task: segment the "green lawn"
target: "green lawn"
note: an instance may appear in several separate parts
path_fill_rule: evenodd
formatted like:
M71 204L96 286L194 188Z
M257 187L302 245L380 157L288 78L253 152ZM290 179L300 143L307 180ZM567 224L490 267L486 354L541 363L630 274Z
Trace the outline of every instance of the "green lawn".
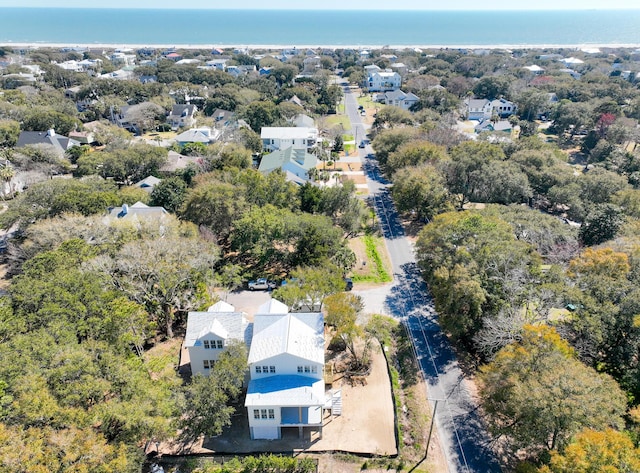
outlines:
M341 124L344 130L351 130L351 124L349 118L345 115L337 114L335 115L331 115L327 116L326 121L327 125L333 127Z
M365 96L358 97L357 100L358 104L361 105L367 109L373 109L382 105L378 103L372 101L371 95L363 95Z

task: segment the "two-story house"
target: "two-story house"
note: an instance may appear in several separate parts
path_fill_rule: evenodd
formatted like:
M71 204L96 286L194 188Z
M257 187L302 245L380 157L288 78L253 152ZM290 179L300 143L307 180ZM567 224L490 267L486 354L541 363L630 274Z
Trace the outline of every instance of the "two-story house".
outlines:
M261 139L263 143L263 150L270 152L278 150L290 148L308 150L316 145L318 137L318 130L315 128L301 127L263 127L261 130Z
M272 299L260 307L254 319L253 335L248 360L250 375L250 380L245 401L248 415L251 439L278 439L282 437L284 429L296 429L301 438L304 433L304 429L315 430L322 434L323 409L326 403L323 374L324 366L324 322L322 313L289 313L287 305Z
M374 71L367 77L366 86L369 92L382 92L396 90L400 88L402 83L401 75L396 72L390 71Z
M192 127L196 124L195 114L197 111L197 107L192 104L177 104L173 106L171 111L167 118L167 122L174 130L182 127Z
M390 91L383 93L383 100L386 106L387 105L399 107L405 110L410 110L411 107L420 101L419 97L412 93L406 93L398 89L399 90Z
M219 301L204 312L188 312L187 328L183 347L188 350L192 374L199 374L208 375L219 356L226 346L233 341L245 343L248 347L251 343L251 326L248 322L244 313L236 311L233 306L223 301Z
M516 113L518 105L503 98L493 100L483 99L476 99L472 98L465 101L467 105L467 115L469 120L484 120L491 119L494 113L500 118L506 118Z

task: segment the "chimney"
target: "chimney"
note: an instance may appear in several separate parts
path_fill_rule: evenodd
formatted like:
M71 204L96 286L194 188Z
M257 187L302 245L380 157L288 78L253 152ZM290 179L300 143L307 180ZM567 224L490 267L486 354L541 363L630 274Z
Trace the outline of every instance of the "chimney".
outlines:
M53 137L56 136L55 132L56 131L52 128L47 131L47 136Z

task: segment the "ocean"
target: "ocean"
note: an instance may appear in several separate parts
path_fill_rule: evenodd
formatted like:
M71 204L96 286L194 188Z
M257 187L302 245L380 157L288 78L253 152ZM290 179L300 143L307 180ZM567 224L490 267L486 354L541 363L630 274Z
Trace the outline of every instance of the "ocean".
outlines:
M522 11L343 11L273 10L101 9L49 8L0 8L0 43L89 44L258 46L263 45L286 46L423 46L446 47L480 46L539 47L550 46L613 45L640 46L640 10Z

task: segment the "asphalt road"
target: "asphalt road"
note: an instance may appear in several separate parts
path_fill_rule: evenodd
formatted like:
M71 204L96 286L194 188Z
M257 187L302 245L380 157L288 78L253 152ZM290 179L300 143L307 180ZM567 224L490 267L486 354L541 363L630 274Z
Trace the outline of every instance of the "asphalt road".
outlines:
M359 148L359 156L366 174L368 186L387 246L392 263L394 281L385 299L385 312L401 320L408 328L412 336L414 347L427 384L427 394L436 413L436 427L447 461L449 472L500 472L500 467L495 456L489 447L490 437L477 413L477 407L451 346L439 327L433 301L417 266L412 245L405 234L389 192L389 182L381 175L376 159L371 157L374 150L368 145L363 149ZM356 97L348 87L344 87L346 111L351 121L352 133L358 137L357 144L367 134L358 111Z

